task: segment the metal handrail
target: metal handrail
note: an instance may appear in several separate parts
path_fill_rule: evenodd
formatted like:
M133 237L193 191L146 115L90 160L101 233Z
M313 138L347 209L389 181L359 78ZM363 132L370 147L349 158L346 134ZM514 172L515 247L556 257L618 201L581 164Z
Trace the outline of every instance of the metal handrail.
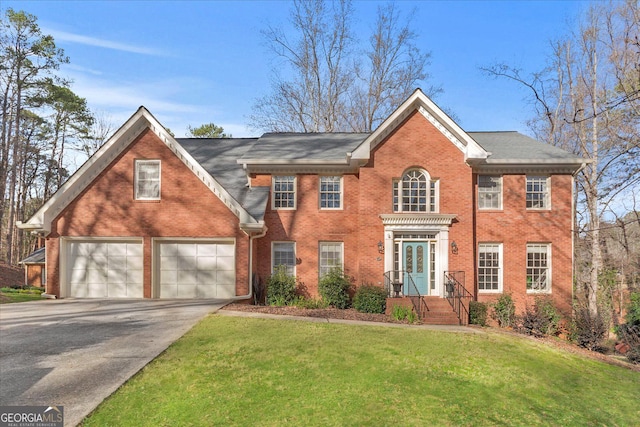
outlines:
M384 273L385 280L384 287L387 292L388 297L400 297L401 295L409 298L417 315L421 319L423 316L423 310L430 311L426 303L420 294L410 272L403 270L391 270ZM405 277L408 278L407 283L404 283ZM405 294L405 285L407 287L407 291Z
M474 296L464 287L464 271L446 271L444 275L445 281L445 296L452 307L458 318L461 325L468 325L469 320L468 302L466 306L464 300L471 300Z

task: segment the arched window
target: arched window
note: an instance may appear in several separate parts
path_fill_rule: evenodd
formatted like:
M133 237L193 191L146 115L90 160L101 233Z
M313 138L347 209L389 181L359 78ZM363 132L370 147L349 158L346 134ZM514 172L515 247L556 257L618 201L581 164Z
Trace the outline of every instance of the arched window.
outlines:
M406 172L401 179L394 182L393 200L395 212L438 212L438 197L437 193L438 187L436 180L431 180L429 175L426 171L419 169L411 169Z

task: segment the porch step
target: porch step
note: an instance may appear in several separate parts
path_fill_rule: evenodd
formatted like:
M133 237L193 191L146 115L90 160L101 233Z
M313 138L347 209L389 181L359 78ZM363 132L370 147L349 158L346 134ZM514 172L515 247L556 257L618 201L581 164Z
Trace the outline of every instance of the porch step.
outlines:
M424 305L422 312L422 323L426 324L441 325L459 325L460 323L458 318L448 301L443 298L426 296L422 298L428 309L424 309ZM387 314L391 315L394 306L401 306L410 308L414 308L411 300L407 297L401 297L399 298L387 298Z

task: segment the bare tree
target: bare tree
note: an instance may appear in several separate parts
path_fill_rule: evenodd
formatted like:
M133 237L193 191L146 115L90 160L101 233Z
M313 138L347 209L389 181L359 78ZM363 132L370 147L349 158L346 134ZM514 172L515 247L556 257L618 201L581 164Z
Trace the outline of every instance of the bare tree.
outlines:
M603 270L603 251L600 231L603 215L640 184L640 98L637 93L640 86L640 69L638 65L640 27L637 1L630 0L624 3L593 3L576 29L564 38L553 43L549 65L541 71L524 77L521 70L503 64L484 68L488 74L513 80L529 89L537 114L530 122L530 127L538 138L582 156L588 161L577 177L578 192L577 205L578 232L588 244L588 259L577 264L584 266L584 271L577 271L577 282L586 295L590 314L597 314L600 277Z
M354 11L350 0L295 0L291 14L292 36L281 28L271 26L263 31L267 44L278 60L272 78L271 93L257 100L250 118L253 128L271 131L325 132L344 131L370 131L392 112L428 75L425 71L430 54L421 52L415 44L416 34L410 27L410 19L402 21L399 10L392 4L378 8L378 17L369 40L369 47L364 49L359 46L352 30ZM438 87L426 90L431 96L438 92Z

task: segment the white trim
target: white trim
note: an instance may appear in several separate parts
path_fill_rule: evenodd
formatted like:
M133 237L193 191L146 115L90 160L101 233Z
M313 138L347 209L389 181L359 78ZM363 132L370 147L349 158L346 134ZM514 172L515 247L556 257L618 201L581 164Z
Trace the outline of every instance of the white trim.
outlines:
M271 241L271 259L270 266L271 274L273 274L275 265L274 264L274 258L275 250L274 246L277 244L291 244L293 247L293 256L294 260L293 269L293 276L296 276L297 268L297 260L296 253L297 249L295 241ZM283 264L278 264L281 265Z
M243 223L258 223L239 202L234 199L223 186L204 169L167 131L145 107L140 107L100 148L97 152L84 163L33 216L28 221L19 223L19 228L43 231L48 234L51 230L51 222L97 178L102 171L106 168L148 128L155 133L159 138L239 219Z
M321 280L322 276L321 272L322 266L321 262L322 258L321 256L322 252L321 248L323 244L330 245L328 244L339 245L340 249L340 266L333 266L332 268L338 267L344 271L344 241L337 241L323 240L318 242L318 278Z
M477 207L479 211L499 211L503 210L503 198L504 190L503 176L501 175L482 174L478 174L476 183L477 191ZM480 179L481 177L498 178L499 180L499 188L498 201L499 207L484 207L480 206L480 202L481 198L480 196L481 192ZM494 194L493 192L485 192L487 193Z
M373 149L380 143L412 113L416 110L430 122L464 154L465 159L475 159L482 160L487 159L489 153L485 150L419 89L418 89L406 100L372 133L353 151L353 158L357 160L368 160Z
M547 289L539 290L526 288L526 294L552 294L552 244L547 242L527 242L526 246L525 261L525 277L527 277L526 270L529 268L528 261L529 248L533 246L544 247L546 248L547 264L546 270L547 278Z
M134 159L134 200L139 201L157 201L161 200L162 171L161 164L161 160L157 159ZM143 197L139 196L138 192L139 188L138 182L139 178L139 166L144 164L157 164L158 170L158 193L157 197Z
M271 180L271 210L297 210L297 194L298 196L297 187L297 175L272 175ZM276 193L275 188L276 182L275 182L277 178L283 178L286 177L293 177L293 207L276 207L275 202L276 204L276 196L275 198Z
M339 211L344 210L344 182L343 175L318 175L318 206L319 210L326 211ZM339 196L339 202L340 206L336 208L334 207L322 207L322 178L336 178L336 176L339 180L340 189ZM333 192L329 194L334 194Z
M503 243L499 242L478 242L478 252L476 268L476 274L478 278L478 293L494 294L503 292L503 278L504 266L503 247ZM480 289L479 280L480 259L481 246L488 246L490 245L498 247L498 255L499 259L498 272L498 289Z
M404 226L408 230L417 230L421 232L430 231L429 229L419 228L426 226L450 226L457 215L455 214L423 213L398 213L394 214L380 214L379 216L385 226L393 226L398 230L403 229Z
M548 175L525 175L525 207L527 211L547 211L551 210L551 177ZM526 207L528 191L527 188L529 184L529 179L533 179L544 180L545 182L544 203L543 207ZM540 194L536 192L535 194Z

